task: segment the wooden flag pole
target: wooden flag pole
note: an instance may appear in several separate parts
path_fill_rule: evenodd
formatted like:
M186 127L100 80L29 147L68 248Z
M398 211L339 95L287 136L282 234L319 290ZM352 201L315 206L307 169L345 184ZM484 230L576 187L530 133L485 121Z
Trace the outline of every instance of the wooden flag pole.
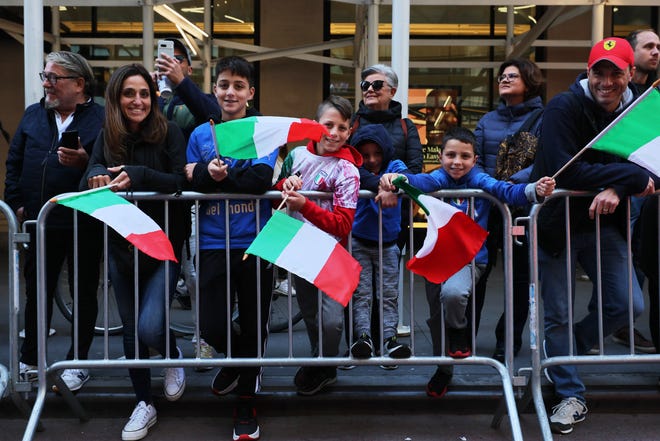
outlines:
M211 117L210 122L209 120L212 136L212 141L213 141L216 158L220 164L220 162L219 147L217 143L216 135L215 130L215 124L213 119Z

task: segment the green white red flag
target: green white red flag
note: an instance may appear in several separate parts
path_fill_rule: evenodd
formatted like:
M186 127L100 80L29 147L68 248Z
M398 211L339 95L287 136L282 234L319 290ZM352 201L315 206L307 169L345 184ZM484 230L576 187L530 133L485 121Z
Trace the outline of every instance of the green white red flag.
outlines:
M422 276L433 283L442 283L472 261L481 248L488 234L480 225L460 210L432 196L424 194L418 189L409 184L402 178L397 178L393 183L411 197L426 212L427 222L427 232L423 245L413 258L408 261L407 268L414 273Z
M155 259L177 261L170 240L157 223L136 206L113 192L107 187L86 191L51 199L51 202L66 206L83 212L105 223L141 251Z
M289 142L301 141L307 139L318 142L324 134L329 134L324 126L313 120L297 118L268 116L258 116L238 119L218 124L211 125L217 143L216 148L220 155L236 159L253 159L267 156L280 146Z
M344 306L347 305L359 281L361 266L335 238L314 226L291 217L279 211L275 211L269 220L245 252L258 256L312 283L323 292Z
M657 88L650 88L590 143L592 148L614 154L627 159L647 169L656 175L660 177L660 93Z

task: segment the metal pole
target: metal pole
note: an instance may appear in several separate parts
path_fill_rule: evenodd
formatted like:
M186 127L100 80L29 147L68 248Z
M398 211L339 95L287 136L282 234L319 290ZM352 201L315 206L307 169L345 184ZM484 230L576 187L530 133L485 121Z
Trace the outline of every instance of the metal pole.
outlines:
M408 113L409 62L409 38L410 16L410 0L399 0L392 3L392 67L399 77L399 84L394 99L402 104L402 117L407 117Z
M25 86L24 95L24 107L39 101L43 95L43 89L37 73L42 71L44 66L44 51L43 8L43 4L42 0L26 0L24 4L24 82Z
M604 38L604 4L599 4L592 6L592 44L596 43Z
M511 4L507 8L506 46L505 52L507 59L511 54L514 48L513 40L514 40L515 13L514 8Z
M212 19L212 7L211 0L204 0L204 30L209 36L205 39L204 43L202 59L203 75L203 85L202 90L206 93L211 93L211 85L214 80L212 77L212 44L213 38Z
M51 14L52 34L54 38L54 41L52 45L52 51L61 51L61 39L60 28L61 20L59 8L58 6L51 6Z
M145 0L142 7L143 25L143 65L150 71L154 69L154 23L153 0Z
M373 0L369 5L368 10L367 33L367 66L371 66L378 63L379 59L379 10L380 0Z

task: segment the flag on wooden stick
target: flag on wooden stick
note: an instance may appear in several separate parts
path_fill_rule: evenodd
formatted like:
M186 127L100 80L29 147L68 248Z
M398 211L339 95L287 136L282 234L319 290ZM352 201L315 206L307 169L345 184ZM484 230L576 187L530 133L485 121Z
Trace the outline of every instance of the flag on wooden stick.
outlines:
M245 252L258 256L308 281L332 298L343 305L347 305L359 281L361 266L335 238L314 226L291 217L277 210Z
M444 282L466 265L476 256L483 244L488 234L481 226L460 210L432 196L424 194L418 189L409 184L402 178L396 178L393 183L411 197L424 211L427 217L427 232L423 245L413 258L408 261L407 268L414 273L422 276L431 282L440 284Z
M136 206L120 196L111 191L109 187L102 188L85 191L51 199L51 202L66 206L83 212L105 223L141 251L155 259L177 261L170 240L157 223Z

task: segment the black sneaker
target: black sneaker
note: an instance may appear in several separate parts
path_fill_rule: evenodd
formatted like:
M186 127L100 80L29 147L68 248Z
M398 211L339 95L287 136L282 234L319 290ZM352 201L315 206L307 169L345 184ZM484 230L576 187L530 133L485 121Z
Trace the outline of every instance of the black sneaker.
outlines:
M455 328L447 328L449 340L449 347L448 354L450 357L459 359L468 357L472 355L470 345L469 343L468 328L457 329Z
M347 364L345 365L341 365L337 366L338 369L345 370L351 370L357 367L356 365L352 364ZM344 358L349 358L351 355L350 351L351 350L347 349L344 354Z
M504 364L505 362L505 350L502 348L496 347L496 348L492 356L492 358L499 362Z
M426 394L430 397L437 398L441 398L447 392L448 386L452 378L452 374L445 372L440 368L437 368L435 373L427 384L426 389Z
M310 396L319 392L326 386L333 384L337 381L336 367L314 366L310 366L308 367L301 367L296 374L294 381L297 388L297 393L301 395Z
M370 336L363 332L358 339L351 347L351 354L357 359L367 359L373 357L373 345Z
M396 336L394 336L385 340L384 345L384 350L387 355L391 358L400 359L409 358L411 355L411 349L407 344L398 342Z
M245 440L258 440L260 437L260 430L256 416L256 409L252 406L246 403L244 404L239 404L234 410L234 420L233 439L234 441Z
M215 376L212 383L212 392L216 395L220 396L228 394L237 387L240 376L238 369L229 367L222 367Z

